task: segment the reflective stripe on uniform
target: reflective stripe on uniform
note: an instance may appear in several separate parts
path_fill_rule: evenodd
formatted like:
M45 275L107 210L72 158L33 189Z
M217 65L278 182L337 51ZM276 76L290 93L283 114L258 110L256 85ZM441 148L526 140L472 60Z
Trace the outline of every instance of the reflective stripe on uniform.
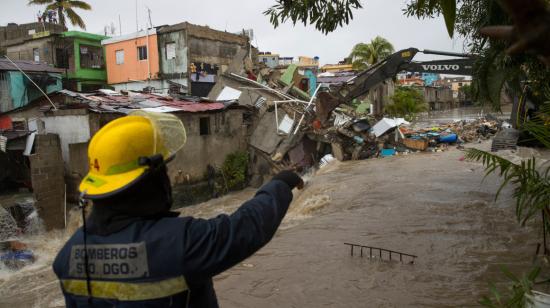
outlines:
M154 282L128 282L100 281L94 280L90 282L92 297L96 298L113 299L124 301L135 301L156 299L171 296L188 290L188 287L183 276L182 276ZM87 285L86 280L74 279L62 279L61 281L64 291L71 294L79 296L88 296Z

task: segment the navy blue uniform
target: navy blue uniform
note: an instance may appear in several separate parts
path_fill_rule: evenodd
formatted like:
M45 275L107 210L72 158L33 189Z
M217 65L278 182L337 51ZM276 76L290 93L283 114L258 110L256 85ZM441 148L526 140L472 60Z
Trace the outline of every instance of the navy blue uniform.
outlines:
M273 180L261 188L253 198L245 203L231 215L220 215L215 218L206 220L189 217L162 218L157 220L141 220L134 222L122 230L106 236L87 234L87 257L93 307L217 307L218 305L212 281L212 277L230 268L250 256L271 240L285 214L292 199L290 186L280 180ZM84 256L83 230L79 229L69 240L58 254L53 265L54 271L60 280L67 307L89 307Z

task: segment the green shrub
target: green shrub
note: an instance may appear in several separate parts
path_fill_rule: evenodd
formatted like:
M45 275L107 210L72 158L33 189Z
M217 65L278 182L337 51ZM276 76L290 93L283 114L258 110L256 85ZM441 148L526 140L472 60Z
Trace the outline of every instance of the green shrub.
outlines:
M409 121L414 119L417 113L427 111L428 107L421 92L413 88L409 87L398 87L390 98L393 103L385 106L384 109L385 113L390 116L397 117L402 117Z
M247 172L249 159L248 157L248 153L239 151L229 154L226 158L221 168L222 177L226 187L229 191L234 190L242 189L245 187L247 180Z

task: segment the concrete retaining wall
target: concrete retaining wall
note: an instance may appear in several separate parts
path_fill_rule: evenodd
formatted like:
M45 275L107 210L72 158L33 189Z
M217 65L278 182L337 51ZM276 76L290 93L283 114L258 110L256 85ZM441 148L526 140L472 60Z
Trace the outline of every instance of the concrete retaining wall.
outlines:
M33 192L36 202L35 206L40 216L43 220L47 230L65 227L64 216L64 197L65 193L64 170L64 165L61 152L61 143L58 135L54 134L47 134L43 135L37 135L35 141L35 154L30 156L31 172L31 177L33 185Z

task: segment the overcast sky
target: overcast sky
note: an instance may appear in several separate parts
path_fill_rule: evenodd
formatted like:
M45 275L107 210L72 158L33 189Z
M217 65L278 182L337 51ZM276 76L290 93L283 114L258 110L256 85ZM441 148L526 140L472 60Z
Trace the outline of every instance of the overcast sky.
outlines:
M270 51L285 56L318 56L322 64L338 62L348 55L355 43L366 42L379 35L389 40L397 50L410 47L448 51L463 52L463 43L461 38L449 39L442 18L430 20L420 20L403 16L402 10L405 6L406 0L362 0L364 8L354 12L354 19L350 24L327 35L317 32L314 27L294 26L288 22L275 30L262 13L275 2L272 0L137 0L139 29L145 28L147 15L146 6L152 10L151 18L154 26L177 23L185 21L231 32L252 28L255 36L253 44L259 46L260 51ZM115 24L118 34L119 16L121 20L123 34L134 32L136 28L136 0L85 0L92 5L92 11L78 11L86 23L88 32L102 33L105 25ZM0 0L2 7L0 11L0 25L5 25L9 22L24 23L35 21L38 12L43 6L27 6L27 0ZM419 54L415 60L434 60L434 56L423 55Z

